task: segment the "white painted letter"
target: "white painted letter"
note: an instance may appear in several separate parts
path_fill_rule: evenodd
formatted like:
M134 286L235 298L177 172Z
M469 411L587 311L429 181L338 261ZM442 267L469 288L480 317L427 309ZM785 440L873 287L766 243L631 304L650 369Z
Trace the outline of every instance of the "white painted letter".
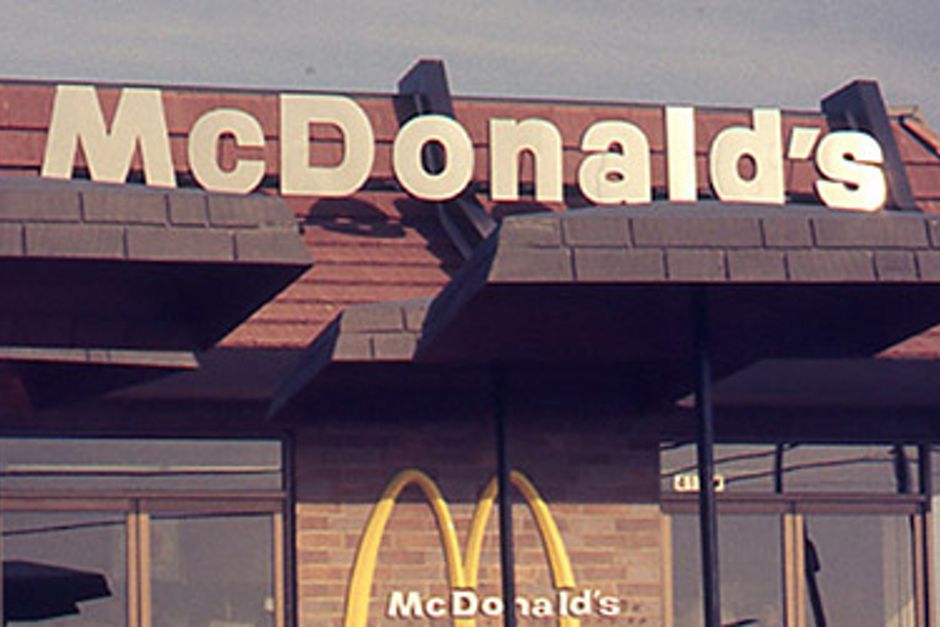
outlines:
M496 617L502 615L505 609L502 597L490 596L484 598L481 604L481 612L484 616L491 617Z
M621 608L620 600L618 598L609 596L604 596L599 599L599 615L603 617L615 617L620 614Z
M452 118L440 115L423 115L411 119L399 131L393 144L393 165L398 182L412 195L423 200L443 201L454 198L465 189L472 176L474 161L472 141L462 126ZM424 146L432 142L439 144L445 156L442 170L435 174L428 172L424 166L422 155Z
M447 600L442 597L432 597L427 600L425 610L428 617L433 618L443 618L447 616Z
M312 195L324 197L343 197L355 193L367 179L371 171L375 153L373 131L368 117L359 105L350 98L339 96L282 94L280 98L280 140L281 144L280 167L281 193L285 195ZM337 166L310 166L310 126L314 123L327 124L337 127L342 133L344 140L343 158Z
M586 198L597 204L614 204L647 203L651 201L650 164L648 139L640 128L630 123L618 121L601 121L592 125L585 131L581 145L581 151L595 153L585 157L579 168L578 176L580 189ZM614 145L619 146L620 151L610 150Z
M197 182L209 192L249 193L253 191L262 180L265 170L264 160L240 160L230 172L220 168L218 150L221 136L231 134L238 146L255 147L264 147L263 129L257 119L246 112L234 109L216 109L203 114L192 127L188 141L188 156L193 175Z
M80 85L61 85L56 88L55 97L41 173L45 178L72 179L76 149L81 144L92 181L115 183L125 183L135 151L139 145L145 179L148 185L171 188L176 186L168 133L160 90L128 88L122 90L109 131L105 123L95 87Z
M476 592L471 590L453 590L451 594L452 610L451 610L453 618L468 618L472 617L478 612L479 604L479 598Z
M399 591L392 591L390 594L386 612L387 618L424 618L424 613L421 604L421 598L419 593L415 591L410 591L406 593Z
M533 604L532 616L536 618L546 618L554 616L555 614L551 600L545 597L537 597Z
M880 210L887 200L887 187L882 165L884 161L882 148L875 138L865 133L853 131L838 131L828 134L819 144L816 154L816 165L820 172L830 180L820 180L815 183L817 193L822 201L829 207L870 212Z
M784 204L785 200L781 116L779 109L754 109L753 114L753 128L738 126L724 129L715 138L710 148L709 163L710 178L716 194L720 200L772 204ZM751 157L755 168L754 176L748 180L741 176L738 169L739 161L745 157Z
M489 124L490 140L490 163L491 197L494 201L518 201L519 156L524 151L531 152L534 160L535 180L535 199L540 202L561 202L563 198L562 159L562 143L559 131L551 122L539 119L528 119L521 122L509 119L491 119Z
M695 202L697 198L697 182L694 107L665 107L665 123L668 197L672 203Z

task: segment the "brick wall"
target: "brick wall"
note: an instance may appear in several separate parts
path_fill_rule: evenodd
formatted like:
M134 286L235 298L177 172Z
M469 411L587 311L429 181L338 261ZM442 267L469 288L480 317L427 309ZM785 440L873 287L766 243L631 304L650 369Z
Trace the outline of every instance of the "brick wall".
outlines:
M623 612L616 618L584 618L581 625L661 624L661 544L657 446L643 419L579 415L578 410L553 411L511 412L510 435L512 463L533 482L552 511L569 554L578 593L588 588L618 599ZM496 469L492 420L485 414L440 420L404 419L396 424L323 419L296 432L297 536L297 581L299 624L305 627L342 625L346 588L368 514L391 478L402 468L420 468L434 479L449 504L462 552L477 498ZM447 596L446 562L432 512L417 488L409 487L394 510L382 540L372 592L369 625L451 625L451 619L406 620L385 618L389 595L394 589ZM527 597L546 596L555 600L549 567L534 520L517 491L514 512L518 594ZM480 570L480 595L500 595L497 511L495 507L486 532ZM520 624L556 625L556 619L520 619ZM479 626L503 624L497 619L478 619Z

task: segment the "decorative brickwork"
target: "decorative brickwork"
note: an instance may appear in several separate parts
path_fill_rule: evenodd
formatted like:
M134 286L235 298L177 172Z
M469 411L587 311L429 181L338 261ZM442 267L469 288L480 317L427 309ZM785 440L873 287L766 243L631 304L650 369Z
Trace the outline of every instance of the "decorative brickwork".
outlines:
M305 242L313 252L317 265L225 339L227 347L289 348L307 346L347 305L434 296L460 265L460 257L437 220L435 206L411 199L392 183L391 145L399 126L395 108L401 103L393 94L352 96L366 112L376 132L376 159L369 185L353 199L298 197L285 199L294 214L305 223ZM665 194L666 168L663 107L648 105L453 97L454 116L467 131L477 149L472 184L483 193L487 177L488 120L492 118L543 118L557 125L563 142L564 203L525 202L512 205L493 203L481 192L476 194L486 210L496 217L532 211L560 211L590 204L575 192L583 130L600 119L629 119L650 139L653 197ZM239 149L226 139L220 158L224 169L231 169L237 155L264 159L266 176L261 186L270 193L277 185L279 135L277 94L270 92L166 87L162 90L174 167L182 186L191 180L185 135L203 113L218 106L246 111L259 120L268 139L264 150ZM0 86L0 168L9 175L37 176L41 165L55 87L50 82L4 81ZM913 116L890 116L890 124L918 206L927 213L940 214L940 171L935 134ZM577 271L587 277L598 277L596 254L577 254L584 247L618 246L628 241L622 222L614 221L610 229L591 225L585 233L573 222L562 235L572 249ZM697 108L698 195L711 198L704 152L723 127L751 124L746 110ZM822 239L815 242L809 221L799 224L787 217L779 221L762 218L764 246L787 248L838 246L840 234L817 230ZM239 217L219 207L191 207L180 201L170 206L170 224L175 227L230 224ZM812 161L792 159L786 163L786 187L793 202L813 198L817 173ZM337 163L343 146L336 133L326 126L318 130L311 153L316 164ZM794 126L829 128L820 112L786 111L783 115L783 138L789 137ZM31 220L72 221L81 209L77 206L37 207L30 202ZM0 253L17 255L24 236L19 227L0 226ZM106 120L113 118L120 87L113 84L97 89ZM239 256L258 259L258 247L269 248L262 237L236 243ZM85 207L87 221L114 219L111 207ZM638 259L642 275L660 275L660 260L647 256ZM520 183L531 187L533 173L532 161L524 158L520 166ZM164 219L150 207L133 212L141 224ZM777 270L765 261L763 269L746 274L749 280L760 280ZM141 178L141 160L136 155L131 164L131 178ZM754 228L741 231L742 242L753 244ZM936 352L930 336L918 340L932 354ZM879 279L901 280L896 272L878 272ZM656 233L641 233L637 246L648 236L656 239ZM892 247L896 233L879 245ZM732 260L728 260L729 272L736 272Z
M656 441L628 418L557 415L523 409L512 416L511 442L514 465L532 480L553 514L569 555L578 594L587 589L618 598L621 612L618 618L600 618L596 604L592 617L583 617L581 625L660 625L661 556L657 474L658 465ZM322 420L297 432L297 578L299 625L305 627L342 625L346 591L357 549L370 512L390 479L403 468L420 468L429 474L439 487L453 515L462 552L479 494L495 472L493 432L489 417L480 414L473 419L445 419L435 422L412 422L406 419L398 424ZM423 595L448 595L446 561L434 517L418 488L407 488L391 517L382 540L372 593L369 625L451 625L450 619L391 619L385 616L392 591L415 591ZM519 596L556 598L546 555L534 519L516 491L514 509L517 587ZM479 594L500 595L497 518L495 508L486 529L481 562ZM556 620L521 618L520 624L556 625ZM478 625L502 624L494 618L478 619Z

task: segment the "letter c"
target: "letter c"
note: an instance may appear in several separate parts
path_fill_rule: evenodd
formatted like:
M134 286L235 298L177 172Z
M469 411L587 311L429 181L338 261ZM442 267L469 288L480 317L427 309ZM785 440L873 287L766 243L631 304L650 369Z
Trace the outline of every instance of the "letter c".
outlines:
M237 145L260 148L264 146L264 136L262 127L256 118L246 112L234 109L216 109L206 113L199 118L191 129L188 142L188 154L190 166L194 177L206 190L214 192L249 193L257 187L264 175L265 165L263 160L239 160L231 171L225 171L219 166L218 151L218 144L221 137L226 134L232 134Z
M445 598L441 597L432 597L426 602L425 613L432 618L444 618L447 614L447 603Z

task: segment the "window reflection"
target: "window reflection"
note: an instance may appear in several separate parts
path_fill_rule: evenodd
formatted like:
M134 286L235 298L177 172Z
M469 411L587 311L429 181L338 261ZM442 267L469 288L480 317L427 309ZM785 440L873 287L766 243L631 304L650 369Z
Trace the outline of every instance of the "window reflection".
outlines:
M0 438L0 489L99 490L220 490L281 490L283 471L280 440L255 440L92 438L27 438Z
M126 624L125 517L119 513L33 513L7 512L2 515L3 583L4 588L3 603L4 624L13 627L37 625L52 627L112 627Z
M806 546L807 611L810 626L839 625L852 625L856 627L913 627L915 615L913 589L913 568L911 562L911 525L909 517L884 515L856 515L849 516L808 515L805 522Z
M723 516L719 525L719 552L721 560L721 600L723 625L752 620L757 622L743 623L765 627L783 627L782 597L781 524L778 515L756 515ZM673 550L674 626L702 625L702 595L698 520L697 515L677 515L672 518Z
M270 515L161 515L151 520L151 567L153 606L152 627L273 627L275 620L272 544L273 523Z
M832 446L786 443L751 445L724 444L715 446L715 470L718 491L734 493L855 492L886 493L913 493L917 491L917 448L913 446L887 445L859 446ZM697 492L697 470L695 445L688 443L669 443L661 447L661 489L665 493Z
M275 553L284 544L275 522L283 487L282 443L276 439L176 439L0 437L0 499L11 498L15 507L0 512L3 589L3 626L46 625L57 627L139 627L273 627L281 609L275 589ZM272 495L260 503L225 498L233 492L252 490ZM190 499L192 490L205 491L211 499ZM243 503L251 513L234 513ZM208 501L219 503L219 510L209 509ZM89 512L91 508L114 508L105 512ZM26 511L34 504L43 511Z

